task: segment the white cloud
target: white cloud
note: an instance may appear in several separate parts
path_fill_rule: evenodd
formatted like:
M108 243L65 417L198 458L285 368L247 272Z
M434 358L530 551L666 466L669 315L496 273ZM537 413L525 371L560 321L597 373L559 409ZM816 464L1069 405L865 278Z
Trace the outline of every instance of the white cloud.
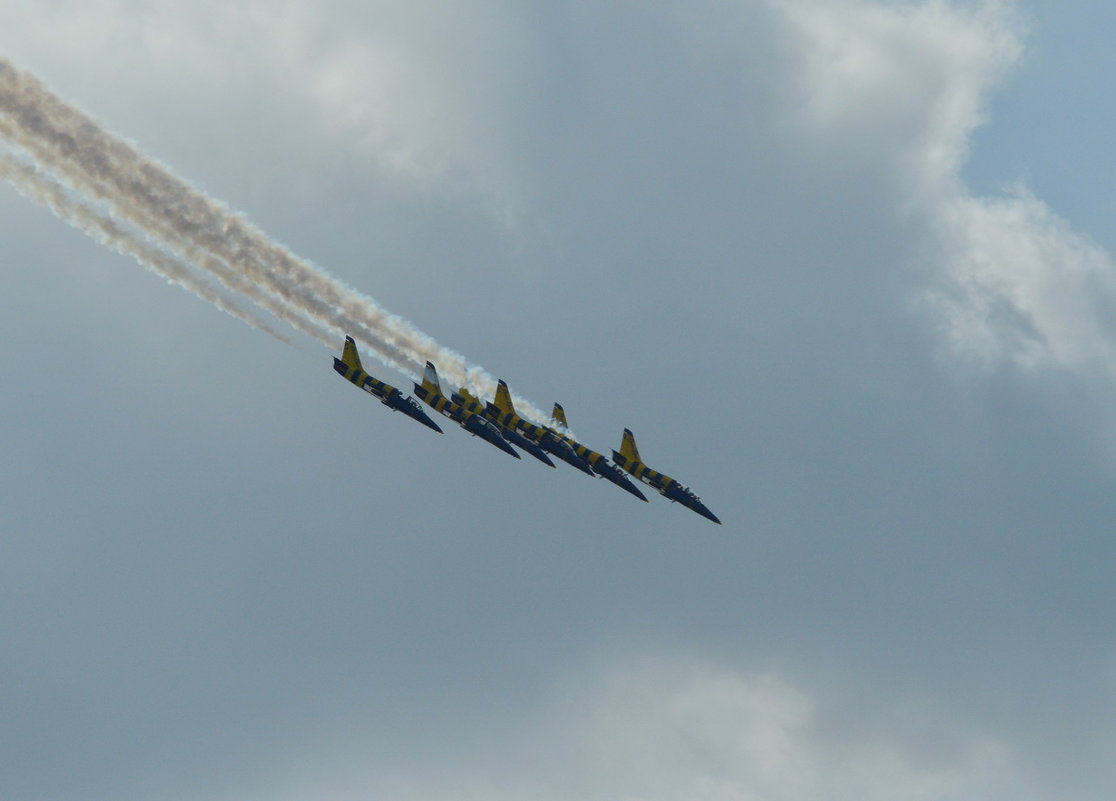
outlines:
M621 213L633 223L621 236L654 238L653 223L693 207L693 235L639 278L652 282L684 251L686 270L702 270L702 247L718 237L733 269L793 272L798 263L743 254L728 230L743 216L727 199L762 205L761 187L778 183L786 159L850 163L894 190L906 228L856 210L842 217L854 239L881 229L888 245L914 231L912 283L952 351L989 363L1083 367L1113 361L1109 310L1113 296L1111 259L1025 189L995 198L975 198L962 181L968 144L990 93L1021 56L1022 27L1011 4L783 0L768 5L784 22L781 59L756 66L739 81L794 87L784 99L746 104L708 77L742 64L737 59L669 60L662 73L686 66L673 95L640 84L633 96L647 105L613 112L601 139L529 154L537 171L576 172L579 149L607 167L630 158L632 169L602 170L609 200L571 193L592 216ZM881 722L881 701L864 710L845 709L822 688L803 686L785 677L670 659L659 665L629 662L572 677L553 698L480 723L476 736L449 711L439 720L461 733L461 753L409 747L406 760L385 759L377 746L413 724L405 710L366 722L375 743L343 735L329 757L307 744L307 755L269 770L271 778L228 798L362 798L857 799L1022 798L1019 763L1007 738L938 717L914 701ZM112 92L150 118L141 101L152 92L196 87L222 92L224 79L284 98L335 141L400 176L433 185L462 183L507 200L529 176L503 148L507 124L519 110L520 17L494 0L470 23L452 8L407 12L403 4L286 3L46 2L25 16L26 3L0 1L0 27L20 33L13 55L57 86L95 112ZM732 194L686 161L707 144L710 160L723 158L721 133L737 119L774 113L799 138L772 142L761 125L732 153L746 168L726 175ZM751 446L766 425L782 452L794 417L760 418L747 407L713 460L748 451L748 470L772 472L773 458ZM786 221L786 239L806 242L804 285L830 236L796 206L815 187L792 188L786 209L760 210ZM602 34L593 54L602 68L626 69L622 81L583 72L598 109L615 109L613 87L643 78L642 50L623 64L612 60L615 39ZM775 507L784 501L748 497L737 505L750 526L754 503L773 530L830 523ZM784 331L774 323L756 338L795 372L795 390L814 391L829 375L776 351ZM824 513L845 531L866 518L851 510L871 489ZM609 320L620 331L663 295L649 292ZM725 319L724 359L739 358L739 309ZM605 125L570 100L571 136ZM676 128L678 99L691 90L698 96L685 113L722 112ZM759 224L745 245L778 255L782 243ZM105 771L153 761L125 749ZM664 181L633 182L676 154ZM803 498L827 486L804 469ZM864 271L869 278L908 266L898 260ZM891 632L873 631L873 654L887 648ZM731 557L754 558L756 542L745 539ZM862 541L849 543L850 560L870 555ZM504 624L499 614L476 623L490 633ZM740 46L727 26L716 47ZM823 194L845 200L845 187L820 186ZM957 467L950 461L931 465L931 478ZM349 665L351 642L329 656ZM648 198L664 206L660 218L645 213ZM680 339L697 317L679 314ZM710 638L731 635L728 619ZM233 85L219 100L245 96ZM887 448L900 452L909 440L895 439ZM454 36L455 27L469 24L470 36ZM788 578L797 592L810 579ZM815 343L804 337L791 345L807 349ZM966 691L964 676L947 686ZM617 628L642 625L634 615ZM931 507L934 496L911 495ZM1029 632L1030 621L1007 621ZM735 302L735 283L722 296Z
M770 673L749 673L718 665L668 658L615 664L566 678L546 709L521 710L522 723L486 745L491 752L478 754L475 743L463 743L461 755L427 754L431 767L404 776L396 765L362 764L351 743L345 746L346 758L295 760L305 770L299 778L276 778L268 796L288 801L329 798L350 800L390 797L406 801L433 799L617 799L635 801L870 801L968 799L1028 799L1020 769L1007 748L993 737L949 727L927 710L911 705L886 724L869 725L854 719L834 733L833 702ZM840 714L860 718L856 709L843 709ZM934 749L922 746L927 739L936 741Z
M798 125L826 145L894 170L905 202L904 212L926 231L924 289L919 299L950 352L972 363L990 366L1006 361L1028 369L1053 367L1116 372L1116 268L1110 255L1084 237L1022 185L1001 197L974 197L962 178L972 132L983 122L988 95L1021 59L1024 27L1013 3L987 2L969 6L937 0L921 3L788 0L775 3L800 37L797 44L802 65Z
M972 133L983 121L988 95L1022 59L1025 24L1014 3L1004 0L965 4L940 0L883 3L876 0L769 0L764 6L782 23L782 59L762 80L789 87L779 112L798 136L804 156L860 165L874 174L886 173L902 215L926 236L913 261L923 262L921 304L951 352L989 366L1006 359L1022 367L1116 368L1112 313L1116 305L1116 275L1111 259L1023 187L1002 197L974 198L962 179ZM467 190L499 215L515 215L529 180L511 144L521 102L540 104L521 82L532 67L530 42L548 32L530 28L530 16L496 0L463 9L449 2L418 12L388 0L372 3L249 0L238 4L51 0L35 15L26 15L20 2L0 2L0 23L21 30L13 55L78 77L95 60L100 84L169 85L172 91L220 92L225 82L299 99L290 105L308 108L315 127L383 171L445 191ZM693 46L681 35L670 46Z
M244 105L255 94L278 97L351 152L386 171L428 184L457 185L490 196L495 203L513 192L509 177L501 168L501 102L517 76L505 66L524 38L516 33L515 16L501 12L500 2L473 4L440 3L418 10L396 2L352 3L341 0L247 0L238 3L113 0L46 0L36 15L26 16L22 3L0 1L0 25L21 30L19 40L6 53L19 64L47 77L70 97L78 91L89 61L97 61L96 86L80 93L86 100L111 86L116 94L173 92L177 102L213 106Z
M898 170L916 197L955 190L959 169L965 159L969 135L983 120L983 107L987 93L1019 59L1021 24L1008 3L990 2L964 7L938 0L922 3L884 3L861 0L772 0L795 33L801 97L800 123L813 134L845 149L866 151L875 159L885 159L886 167Z
M1071 229L1070 225L1021 186L1014 194L996 198L978 198L961 195L939 205L938 220L945 271L941 285L926 294L927 305L936 313L947 341L955 350L988 365L1006 358L1027 369L1046 366L1111 371L1116 367L1116 266L1108 253Z

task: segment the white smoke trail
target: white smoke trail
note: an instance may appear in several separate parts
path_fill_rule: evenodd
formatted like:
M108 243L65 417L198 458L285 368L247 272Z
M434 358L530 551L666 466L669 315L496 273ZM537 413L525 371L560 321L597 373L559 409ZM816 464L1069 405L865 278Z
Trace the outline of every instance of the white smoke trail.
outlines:
M13 183L22 194L49 206L59 216L103 244L130 255L157 272L174 272L167 279L180 284L227 311L225 305L235 307L239 312L233 315L258 328L260 320L257 314L253 320L244 319L248 312L195 275L183 275L187 270L184 264L176 262L166 253L142 245L118 226L67 195L62 187L28 165L8 158L3 177ZM202 267L227 288L240 293L271 314L328 346L336 346L339 339L337 332L305 316L280 299L236 272L220 260L169 235L160 238L164 246L177 252L187 263ZM374 349L388 364L394 364L404 359L398 349L386 346ZM12 142L20 139L4 118L0 116L0 137ZM287 342L283 337L266 327L268 332Z
M350 332L354 326L349 322L332 320L323 304L312 298L301 304L291 302L291 297L271 291L272 280L252 259L246 259L230 248L221 233L231 226L217 218L198 223L187 216L188 207L164 204L162 208L152 208L141 199L151 191L142 176L147 171L143 157L123 142L101 131L96 123L70 108L40 86L41 91L25 93L37 103L21 107L0 91L0 108L7 116L0 118L0 134L66 181L74 190L88 194L106 203L115 215L138 226L144 233L195 266L208 271L227 288L241 293L298 329L304 329L305 311L337 332ZM382 360L407 372L408 357L388 341L362 339ZM313 330L309 333L329 344L339 342L340 333L322 338ZM212 200L208 201L228 219L240 219ZM100 172L109 175L114 181L97 179ZM4 62L0 59L0 76L4 75ZM122 192L118 185L124 184L129 192ZM129 195L140 198L139 202L129 200ZM186 183L176 179L184 188L191 189ZM34 77L23 75L35 85Z
M36 78L0 58L0 110L4 136L76 190L107 202L113 214L137 226L148 236L192 264L213 274L222 284L264 306L264 297L273 296L292 313L306 316L331 329L352 334L385 361L415 377L427 359L435 362L449 380L491 396L496 384L493 378L432 338L273 241L244 219L173 174L169 169L143 155L131 145L107 132L94 120L48 91ZM516 400L524 417L542 420L542 413L521 398ZM289 314L276 314L298 327Z
M224 296L180 261L157 249L145 245L112 221L101 216L92 208L69 196L61 186L40 173L34 167L22 163L7 155L0 155L0 179L7 180L24 196L50 208L59 218L79 229L100 243L122 254L131 256L141 264L170 282L183 287L239 320L284 342L290 341L272 328L259 315ZM322 337L327 344L333 340L322 330ZM306 333L318 334L317 330Z

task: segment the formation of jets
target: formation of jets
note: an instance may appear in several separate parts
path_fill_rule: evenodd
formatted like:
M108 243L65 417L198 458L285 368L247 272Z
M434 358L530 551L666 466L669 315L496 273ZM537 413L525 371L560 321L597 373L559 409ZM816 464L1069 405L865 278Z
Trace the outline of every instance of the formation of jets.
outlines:
M590 475L604 478L645 502L647 498L628 476L642 482L673 502L677 502L717 524L722 523L692 491L673 479L648 467L641 459L632 432L625 428L620 451L612 451L612 462L569 436L566 415L561 405L554 403L551 426L534 424L520 417L516 412L506 383L500 380L494 400L484 404L463 387L447 396L443 391L435 366L427 361L422 383L414 383L415 395L431 408L473 435L480 438L515 458L521 458L516 447L554 468L553 456ZM377 398L385 405L440 433L442 429L429 417L417 401L394 387L369 375L363 368L354 340L347 336L341 358L334 358L334 370L352 383Z

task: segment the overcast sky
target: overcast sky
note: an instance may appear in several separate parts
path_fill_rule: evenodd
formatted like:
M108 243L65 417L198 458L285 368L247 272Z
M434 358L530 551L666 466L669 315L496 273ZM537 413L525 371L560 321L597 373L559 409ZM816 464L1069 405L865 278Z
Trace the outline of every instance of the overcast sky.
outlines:
M292 331L289 346L247 326L79 233L5 185L0 187L0 338L6 403L0 419L0 796L7 801L508 800L811 801L1110 799L1116 791L1116 644L1113 633L1116 497L1116 168L1109 152L1116 11L1084 0L961 3L869 0L699 0L613 3L482 0L471 2L0 0L0 53L291 248L500 377L543 409L560 400L579 439L607 454L631 427L646 463L689 484L724 522L721 528L657 496L644 505L605 481L508 457L454 427L440 436L386 409L333 374L330 351ZM407 378L372 361L371 373L405 388Z

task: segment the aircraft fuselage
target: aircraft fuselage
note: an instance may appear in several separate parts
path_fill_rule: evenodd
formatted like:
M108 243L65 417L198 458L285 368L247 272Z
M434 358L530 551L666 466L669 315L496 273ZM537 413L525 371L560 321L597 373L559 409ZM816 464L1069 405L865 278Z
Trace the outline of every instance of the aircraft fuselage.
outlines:
M674 479L650 468L640 460L633 436L629 430L625 429L624 440L620 452L613 451L613 461L633 477L651 487L668 499L683 505L700 515L720 525L720 520L705 506L697 495Z
M590 475L595 475L589 467L558 434L551 429L533 424L523 419L514 411L500 409L495 403L489 402L485 408L485 417L499 425L505 430L515 431L538 447Z
M460 405L447 398L439 391L415 382L415 394L432 408L455 422L469 433L482 439L518 459L519 455L511 446L497 427L482 417L470 412Z
M530 454L548 466L555 467L543 449L514 429L509 429L492 420L486 415L484 406L473 396L464 389L452 395L452 400L459 405L469 413L491 425L496 427L508 442Z
M370 375L363 370L354 341L347 337L342 359L334 358L333 366L336 372L359 388L379 399L382 403L395 411L399 411L437 432L442 433L440 427L430 419L414 399L404 395L396 388Z

